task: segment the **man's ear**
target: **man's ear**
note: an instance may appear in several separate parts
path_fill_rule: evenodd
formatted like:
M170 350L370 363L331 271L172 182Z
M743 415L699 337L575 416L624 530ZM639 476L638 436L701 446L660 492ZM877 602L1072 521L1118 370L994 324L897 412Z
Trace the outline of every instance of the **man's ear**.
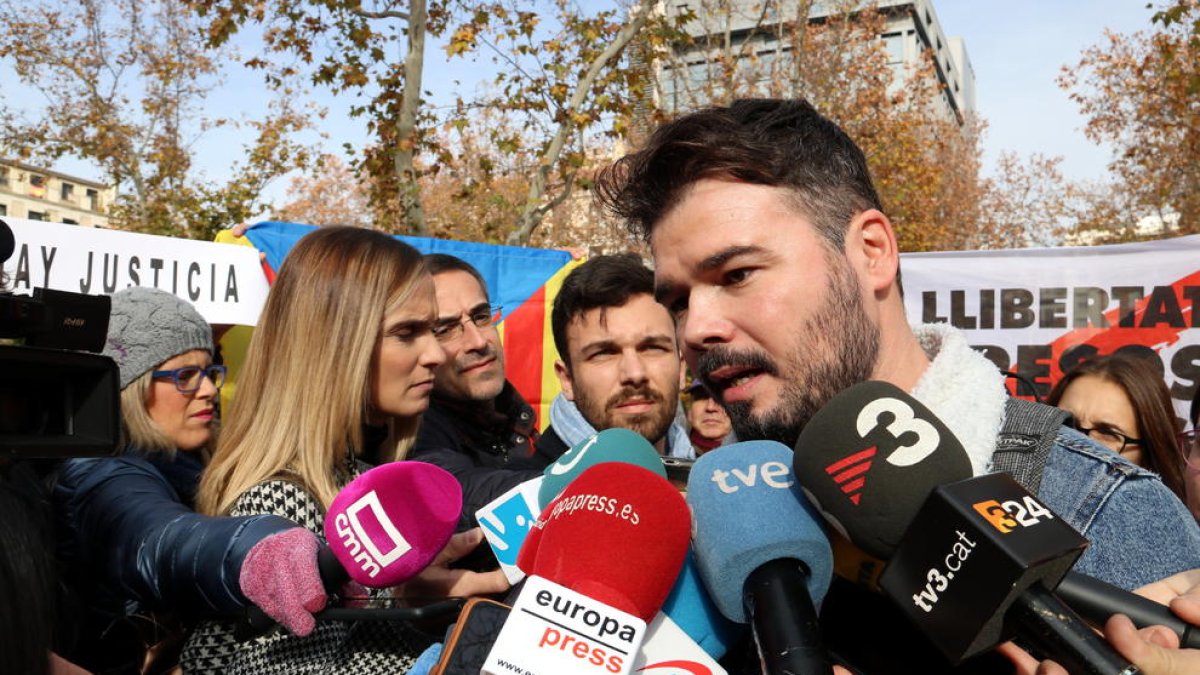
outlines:
M846 253L851 260L858 263L857 270L863 275L873 291L881 291L894 284L899 266L899 251L893 227L886 215L875 209L868 209L856 215L851 221L847 230L846 243Z
M555 359L554 366L555 373L559 380L563 395L569 401L574 401L573 383L569 367L560 359Z

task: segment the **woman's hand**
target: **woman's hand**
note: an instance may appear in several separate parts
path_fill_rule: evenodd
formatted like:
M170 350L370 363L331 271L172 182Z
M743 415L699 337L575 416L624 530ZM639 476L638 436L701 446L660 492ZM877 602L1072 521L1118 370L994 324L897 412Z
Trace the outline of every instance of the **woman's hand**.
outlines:
M484 539L482 530L477 527L470 530L453 535L446 546L426 569L397 589L397 595L405 600L408 605L416 605L437 598L496 594L507 591L511 586L503 572L499 569L483 573L460 569L451 569L448 565L473 551Z

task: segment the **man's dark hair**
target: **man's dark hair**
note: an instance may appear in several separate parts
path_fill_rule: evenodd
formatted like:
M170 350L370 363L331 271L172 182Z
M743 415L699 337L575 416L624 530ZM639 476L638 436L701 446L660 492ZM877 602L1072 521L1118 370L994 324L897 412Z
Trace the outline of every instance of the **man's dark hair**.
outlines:
M870 208L883 209L871 179L863 153L847 134L803 100L750 99L735 101L727 107L714 107L688 114L658 128L640 151L625 156L600 174L596 192L600 204L626 221L631 233L648 240L654 224L682 199L684 191L696 181L708 178L724 178L748 183L791 189L801 213L810 219L834 250L843 251L846 226L854 215Z
M432 275L453 271L461 271L470 275L479 283L486 299L490 300L489 290L482 276L476 268L460 258L446 254L438 253L425 254L424 259L427 270Z
M653 296L654 280L653 273L636 254L629 253L595 257L588 260L567 275L553 303L551 322L553 338L560 357L567 368L571 367L567 342L567 327L571 321L593 309L624 306L633 296L645 294Z

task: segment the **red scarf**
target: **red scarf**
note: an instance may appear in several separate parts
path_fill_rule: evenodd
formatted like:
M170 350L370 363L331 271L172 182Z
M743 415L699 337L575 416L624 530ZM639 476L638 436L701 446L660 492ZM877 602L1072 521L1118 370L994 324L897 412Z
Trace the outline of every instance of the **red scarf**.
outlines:
M699 455L709 451L722 445L723 438L709 439L700 435L696 429L689 430L689 439Z

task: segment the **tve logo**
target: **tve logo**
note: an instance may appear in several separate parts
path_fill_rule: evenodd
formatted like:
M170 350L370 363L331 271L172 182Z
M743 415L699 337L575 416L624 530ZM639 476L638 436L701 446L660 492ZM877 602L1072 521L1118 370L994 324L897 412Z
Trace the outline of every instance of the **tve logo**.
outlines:
M729 471L714 468L711 480L716 483L719 490L726 494L732 494L736 492L743 486L750 488L754 487L760 478L764 485L778 489L787 489L796 483L788 465L778 461L767 461L761 465L753 464L749 465L745 471L734 467ZM729 481L732 476L736 481Z
M412 548L385 512L376 491L372 490L348 506L345 510L335 515L335 527L342 544L352 555L353 559L369 577L374 578L387 566L395 562Z
M1007 534L1019 527L1031 527L1045 520L1051 520L1055 517L1052 512L1030 495L1026 495L1022 500L1009 500L1002 503L996 500L987 500L973 504L973 509L997 530L1003 534Z

